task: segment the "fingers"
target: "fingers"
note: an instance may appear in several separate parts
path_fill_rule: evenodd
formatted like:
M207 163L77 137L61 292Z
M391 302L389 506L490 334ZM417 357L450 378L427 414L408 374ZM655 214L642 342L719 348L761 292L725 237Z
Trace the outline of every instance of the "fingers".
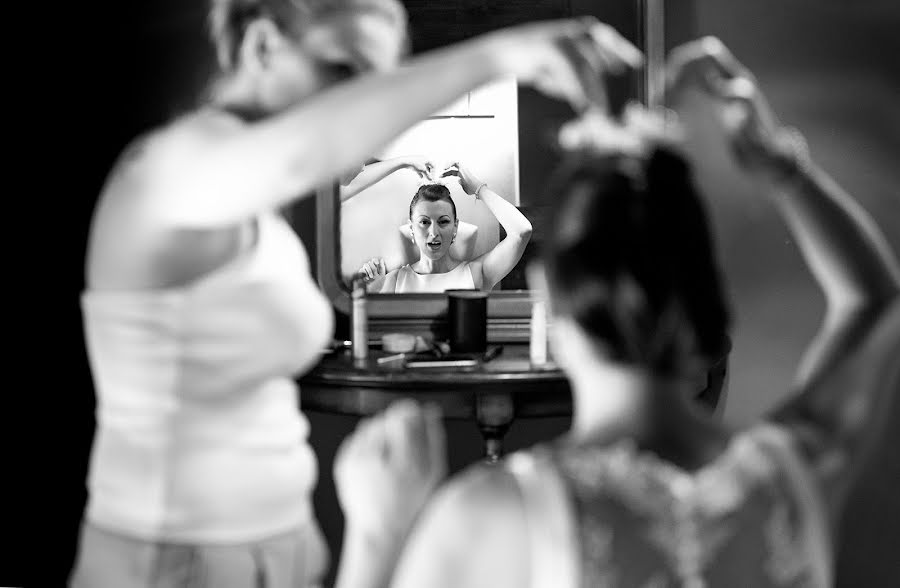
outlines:
M603 76L604 72L616 74L641 66L644 60L643 55L637 48L612 27L599 21L594 17L586 17L579 19L582 29L582 33L572 38L570 43L563 43L563 50L569 59L585 100L581 107L595 106L606 113L608 106L608 98Z
M385 259L381 258L373 258L362 266L358 273L362 277L370 281L380 276L386 275L387 272Z
M693 84L710 93L717 93L719 81L742 77L752 80L752 73L739 62L721 41L715 37L708 36L682 45L671 51L666 66L666 89L670 92L676 92Z
M460 168L460 164L458 162L454 162L447 166L442 172L440 177L456 176L460 177L462 176L462 172Z
M371 280L374 279L374 272L371 266L371 262L366 262L360 269L358 273L362 277L367 280Z
M601 54L613 73L618 73L628 68L640 68L644 62L644 57L641 51L614 28L591 17L586 17L585 22L588 28L588 33L597 46L601 50Z
M583 39L563 40L560 46L563 53L569 62L572 76L566 76L570 84L578 86L580 91L573 92L572 107L579 112L593 106L605 112L608 110L608 97L601 73L608 64L598 51L594 50L592 44L585 43Z

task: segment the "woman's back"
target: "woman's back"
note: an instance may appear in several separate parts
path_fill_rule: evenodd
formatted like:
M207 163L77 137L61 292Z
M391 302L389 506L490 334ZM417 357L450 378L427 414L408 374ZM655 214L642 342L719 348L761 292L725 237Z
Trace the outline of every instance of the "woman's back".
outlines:
M613 445L575 444L561 441L511 456L506 466L518 483L529 534L528 551L533 585L538 586L548 573L541 568L550 565L554 586L567 577L580 586L757 586L830 586L831 555L822 502L810 473L784 429L764 423L734 436L722 455L691 473L650 452L639 451L626 440ZM548 542L546 529L555 526L569 534L569 540ZM548 552L561 549L571 552L547 556Z

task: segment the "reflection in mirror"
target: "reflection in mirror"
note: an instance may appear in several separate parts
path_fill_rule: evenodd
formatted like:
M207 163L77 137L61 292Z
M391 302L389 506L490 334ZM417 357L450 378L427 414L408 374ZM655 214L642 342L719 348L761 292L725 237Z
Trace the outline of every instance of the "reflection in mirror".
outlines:
M347 282L357 274L367 278L369 291L385 293L442 292L447 289L510 289L503 280L518 263L527 244L532 226L519 210L517 90L515 79L498 81L469 92L454 103L408 130L361 168L341 179L340 239L341 243L341 275Z
M410 230L409 206L413 196L429 175L440 176L446 165L458 160L525 216L533 229L519 261L492 289L488 301L488 337L491 342L528 341L532 294L527 288L524 269L545 243L556 198L545 190L548 179L565 155L554 145L559 127L574 117L571 106L524 85L514 88L510 80L497 95L505 96L502 108L487 110L492 94L481 87L409 131L343 177L319 190L316 203L317 273L321 287L341 313L350 314L350 279L369 263L369 271L384 273L422 259ZM499 29L532 21L591 15L610 25L639 47L657 54L663 45L662 3L645 0L509 0L486 4L480 0L437 2L430 0L402 0L408 12L411 52L413 56ZM441 330L447 310L446 296L435 294L380 294L379 284L371 283L367 307L371 336L399 331L432 334ZM447 254L463 260L478 256L509 237L496 216L462 189L457 178L443 178L459 214L456 239ZM659 60L648 55L648 67L606 79L611 112L618 113L629 99L647 103L649 82L660 79ZM458 129L441 136L438 128L454 128ZM483 131L478 128L491 125L501 130ZM690 13L679 8L679 19ZM658 26L648 26L656 14ZM419 142L402 143L417 136ZM384 262L375 267L373 257ZM301 220L309 215L294 215Z

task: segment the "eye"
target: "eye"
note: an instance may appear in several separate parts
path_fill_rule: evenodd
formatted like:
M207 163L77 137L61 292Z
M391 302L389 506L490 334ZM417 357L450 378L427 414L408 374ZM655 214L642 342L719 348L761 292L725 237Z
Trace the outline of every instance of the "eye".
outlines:
M443 227L448 225L449 224L449 220L448 220L444 219L446 220L441 220L439 224Z

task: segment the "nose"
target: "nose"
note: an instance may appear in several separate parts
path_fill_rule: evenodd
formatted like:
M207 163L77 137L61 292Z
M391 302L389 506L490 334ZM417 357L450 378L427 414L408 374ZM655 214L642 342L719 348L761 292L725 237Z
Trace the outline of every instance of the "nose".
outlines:
M437 234L437 230L434 225L433 223L429 228L428 230L428 234L429 240L432 240Z

